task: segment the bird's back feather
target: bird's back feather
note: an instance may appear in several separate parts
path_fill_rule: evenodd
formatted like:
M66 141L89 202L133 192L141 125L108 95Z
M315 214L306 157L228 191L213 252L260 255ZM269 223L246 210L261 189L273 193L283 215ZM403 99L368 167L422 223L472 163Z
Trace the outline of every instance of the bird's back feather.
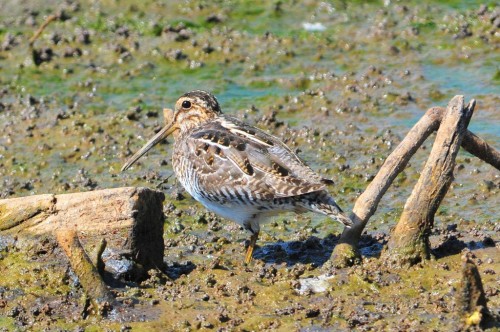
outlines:
M278 139L260 130L245 124L234 118L226 116L221 116L187 133L188 137L175 141L189 146L176 147L177 154L186 151L194 151L194 156L189 157L191 166L196 169L198 184L208 194L211 190L216 194L228 189L231 196L249 197L250 200L279 198L296 196L325 189L324 180L310 169L303 161Z

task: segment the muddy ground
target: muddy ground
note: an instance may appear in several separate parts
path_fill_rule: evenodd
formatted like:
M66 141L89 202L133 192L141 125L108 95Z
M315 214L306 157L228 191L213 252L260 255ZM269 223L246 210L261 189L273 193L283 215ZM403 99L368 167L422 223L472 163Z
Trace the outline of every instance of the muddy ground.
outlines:
M115 278L122 266L107 252L107 280L118 300L106 318L86 314L86 301L78 281L52 237L29 242L0 237L0 330L92 331L97 330L339 330L455 330L461 327L456 298L460 286L461 252L472 250L482 278L491 313L500 315L499 273L500 172L463 151L457 158L455 180L437 214L431 240L435 260L405 270L389 270L377 259L417 178L433 142L429 140L383 198L362 239L363 265L339 270L328 267L328 260L342 229L332 221L316 215L282 215L265 224L251 266L242 265L247 234L235 224L210 214L186 194L172 175L169 144L160 145L124 175L118 171L125 160L161 127L163 107L171 107L179 95L193 89L209 89L217 95L223 110L280 137L321 174L335 181L329 189L343 208L349 210L390 153L429 106L444 106L457 93L478 101L469 129L500 149L499 82L500 8L492 2L384 2L256 1L250 5L240 0L216 4L203 1L145 1L140 4L130 1L1 1L0 5L0 198L49 193L65 193L124 186L147 186L165 192L165 268L139 283ZM51 14L57 15L30 47L29 39Z

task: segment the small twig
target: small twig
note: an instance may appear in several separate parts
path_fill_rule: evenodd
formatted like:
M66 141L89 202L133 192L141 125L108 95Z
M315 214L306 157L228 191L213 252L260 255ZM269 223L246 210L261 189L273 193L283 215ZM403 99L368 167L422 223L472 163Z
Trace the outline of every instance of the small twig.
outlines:
M53 15L49 15L42 25L38 28L38 29L30 39L29 42L29 46L32 47L34 43L39 37L46 27L53 21L58 19L59 17L59 15L51 14Z
M168 183L169 179L175 174L173 173L171 174L164 179L159 183L157 184L155 188L157 188L157 189L161 187L163 184Z
M100 275L103 276L105 268L105 264L102 259L102 255L107 246L107 242L105 238L102 238L97 247L93 253L91 259L93 264L97 269Z

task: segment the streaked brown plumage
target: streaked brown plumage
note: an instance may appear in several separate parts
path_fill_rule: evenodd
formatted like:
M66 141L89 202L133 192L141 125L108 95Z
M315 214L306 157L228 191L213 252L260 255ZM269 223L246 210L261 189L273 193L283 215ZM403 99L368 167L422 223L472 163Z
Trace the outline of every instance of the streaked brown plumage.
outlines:
M325 188L325 181L307 166L280 140L258 129L229 116L223 115L215 97L208 92L197 90L182 95L176 103L172 121L156 135L123 166L122 171L127 169L157 143L170 134L176 132L172 164L178 179L190 195L210 210L241 225L253 233L245 260L246 264L251 260L252 252L260 230L260 223L267 217L285 211L303 212L312 211L332 217L348 227L352 224L350 219L346 217Z

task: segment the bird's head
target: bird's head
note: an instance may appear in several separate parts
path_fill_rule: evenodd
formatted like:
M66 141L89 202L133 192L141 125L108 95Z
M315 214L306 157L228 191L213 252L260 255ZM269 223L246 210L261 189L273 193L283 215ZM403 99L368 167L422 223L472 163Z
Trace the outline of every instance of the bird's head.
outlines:
M218 102L214 95L208 92L200 90L195 90L182 95L177 101L175 105L173 120L172 125L181 130L181 132L186 131L216 117L222 113Z
M124 171L134 164L134 163L155 145L168 136L176 131L185 132L203 123L211 120L221 114L221 110L218 102L214 95L208 92L200 90L194 90L183 95L177 100L171 120L151 139L125 163L121 170Z

